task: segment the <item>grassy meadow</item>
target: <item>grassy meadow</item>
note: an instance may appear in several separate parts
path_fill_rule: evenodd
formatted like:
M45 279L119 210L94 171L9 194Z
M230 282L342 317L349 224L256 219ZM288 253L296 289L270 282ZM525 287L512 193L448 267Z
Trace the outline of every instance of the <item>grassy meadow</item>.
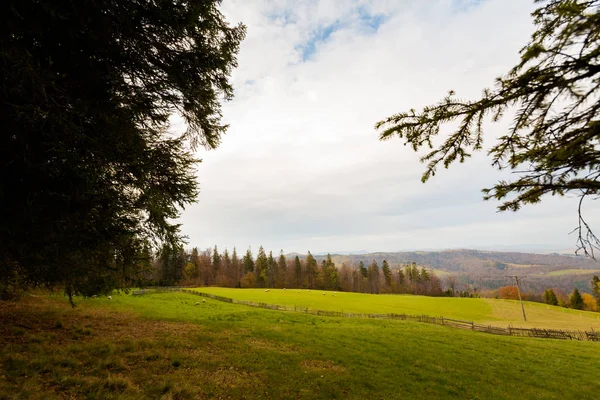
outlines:
M595 343L497 336L433 325L403 321L333 318L261 309L211 300L195 305L201 297L182 293L159 293L142 296L113 295L113 299L76 299L77 307L73 310L62 296L31 296L19 302L0 302L0 339L0 399L168 399L245 398L253 399L316 398L386 399L393 398L432 399L594 399L600 390L600 345Z
M524 302L528 322L523 321L520 303L514 300L458 298L405 295L375 295L358 293L338 292L334 293L315 290L297 289L270 289L268 293L263 289L238 289L210 287L194 289L198 291L236 299L289 306L297 306L312 309L358 313L394 313L421 314L451 318L504 327L511 325L515 327L564 329L569 330L600 330L600 313L581 311L531 302Z

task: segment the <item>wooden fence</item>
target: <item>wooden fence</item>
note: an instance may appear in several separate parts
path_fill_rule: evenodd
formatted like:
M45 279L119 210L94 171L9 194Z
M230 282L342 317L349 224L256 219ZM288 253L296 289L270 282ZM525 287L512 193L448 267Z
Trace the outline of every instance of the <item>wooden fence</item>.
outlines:
M156 287L156 288L134 291L132 295L139 295L164 292L173 292L177 291L213 299L219 301L273 310L299 312L318 316L352 318L363 318L384 319L403 320L440 325L498 335L556 339L600 342L600 332L594 331L575 331L533 328L517 328L509 326L506 328L488 325L477 324L473 322L442 317L436 317L425 315L397 314L396 313L376 314L352 313L311 309L306 307L277 305L259 302L244 301L202 292L195 291L179 287Z

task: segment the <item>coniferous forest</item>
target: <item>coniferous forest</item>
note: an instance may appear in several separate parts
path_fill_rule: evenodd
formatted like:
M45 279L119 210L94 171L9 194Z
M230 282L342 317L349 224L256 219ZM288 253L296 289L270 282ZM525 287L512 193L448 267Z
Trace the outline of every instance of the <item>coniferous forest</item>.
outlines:
M362 261L357 265L336 265L329 254L320 262L309 252L305 255L287 255L282 251L274 255L272 251L268 252L261 246L255 256L249 247L242 255L234 248L231 252L227 249L221 252L215 247L204 251L194 248L190 251L183 249L164 246L157 255L146 262L145 267L141 272L140 284L168 286L174 285L213 286L248 288L297 288L347 291L377 294L382 293L397 293L439 296L444 294L441 281L434 272L414 263L391 266L385 259L380 265L374 260L367 266Z

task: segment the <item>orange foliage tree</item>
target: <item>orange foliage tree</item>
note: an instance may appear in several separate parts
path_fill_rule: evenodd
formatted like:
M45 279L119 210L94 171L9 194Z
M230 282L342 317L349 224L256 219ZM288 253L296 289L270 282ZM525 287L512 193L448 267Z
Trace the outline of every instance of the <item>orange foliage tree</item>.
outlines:
M598 305L595 298L591 295L587 293L583 293L582 296L584 304L584 310L591 311L599 311Z
M518 288L515 286L505 286L500 288L499 293L499 297L502 299L507 299L518 300L519 298L518 292Z

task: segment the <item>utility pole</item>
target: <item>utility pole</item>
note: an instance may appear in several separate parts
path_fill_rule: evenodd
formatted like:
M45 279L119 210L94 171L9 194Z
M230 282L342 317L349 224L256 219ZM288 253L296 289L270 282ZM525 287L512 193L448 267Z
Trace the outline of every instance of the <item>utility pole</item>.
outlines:
M516 276L511 276L515 278L519 299L521 305L523 317L524 321L527 321L523 303L520 290L520 286L518 278L518 276L514 275Z

